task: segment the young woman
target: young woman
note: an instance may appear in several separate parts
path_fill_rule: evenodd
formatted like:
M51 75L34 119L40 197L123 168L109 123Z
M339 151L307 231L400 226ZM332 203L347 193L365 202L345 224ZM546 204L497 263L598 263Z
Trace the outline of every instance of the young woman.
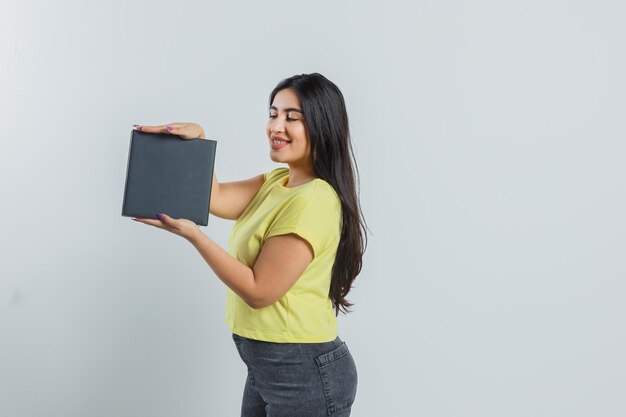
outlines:
M248 370L243 396L241 417L265 416L278 417L349 416L356 395L357 373L354 360L346 344L338 337L336 317L340 311L347 312L351 304L345 298L361 268L366 242L366 233L356 191L354 158L350 141L348 119L343 96L337 86L319 73L294 75L281 81L270 94L269 117L266 130L271 160L288 165L243 181L221 183L213 176L210 214L236 221L230 236L228 252L219 247L190 220L172 218L165 214L157 214L158 219L133 219L183 236L197 249L215 273L227 286L226 320L239 353ZM206 138L202 127L193 123L173 123L160 126L135 126L139 131L177 134L185 139Z

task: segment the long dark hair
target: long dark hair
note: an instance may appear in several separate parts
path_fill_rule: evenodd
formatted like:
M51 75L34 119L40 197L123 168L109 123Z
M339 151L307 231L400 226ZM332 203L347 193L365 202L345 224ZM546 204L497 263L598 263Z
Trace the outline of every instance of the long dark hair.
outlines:
M293 89L299 97L303 113L304 124L309 136L309 142L315 175L329 183L339 196L342 208L342 223L340 239L333 268L329 293L336 315L341 311L347 314L352 304L345 297L351 289L354 280L361 270L363 254L367 245L366 226L360 206L357 191L358 171L350 138L348 118L343 95L336 85L319 73L293 75L279 82L270 95L270 106L278 91L288 88Z

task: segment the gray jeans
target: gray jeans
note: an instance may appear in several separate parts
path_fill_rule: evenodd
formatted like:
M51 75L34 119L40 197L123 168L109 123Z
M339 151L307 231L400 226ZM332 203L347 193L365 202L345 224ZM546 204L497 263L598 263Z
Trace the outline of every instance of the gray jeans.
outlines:
M350 415L351 407L355 399L357 386L357 372L354 360L346 344L338 336L334 341L323 343L276 343L254 340L233 334L233 339L240 355L248 370L243 396L241 417L318 417L325 416L346 417Z

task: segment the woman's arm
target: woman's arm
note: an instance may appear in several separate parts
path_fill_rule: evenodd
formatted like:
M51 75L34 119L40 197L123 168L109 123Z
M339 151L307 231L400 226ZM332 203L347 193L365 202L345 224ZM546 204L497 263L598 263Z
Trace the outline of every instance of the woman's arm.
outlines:
M264 177L262 174L246 180L232 182L220 183L214 173L212 180L211 198L209 212L214 215L225 219L234 220L238 219L241 214L259 191L264 181Z
M199 252L221 281L238 295L251 307L256 309L266 307L272 304L282 297L295 283L313 259L313 249L304 239L294 234L282 235L271 237L265 242L253 268L248 267L233 257L198 229L196 233L188 239Z
M187 219L175 219L165 214L158 214L159 219L135 218L133 220L154 226L174 233L183 237L192 243L219 278L251 307L256 309L271 305L283 296L295 283L313 259L314 253L312 248L307 241L295 234L280 235L271 237L266 240L252 269L236 259L205 235L195 223Z

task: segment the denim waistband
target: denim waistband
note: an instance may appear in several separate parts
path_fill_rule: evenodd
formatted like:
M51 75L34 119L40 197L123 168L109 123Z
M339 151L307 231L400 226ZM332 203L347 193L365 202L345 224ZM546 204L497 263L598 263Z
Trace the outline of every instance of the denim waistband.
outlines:
M236 341L248 341L256 343L265 343L277 345L311 345L309 346L318 345L322 345L331 343L335 343L338 346L343 343L343 342L338 335L334 340L325 342L314 342L310 343L300 342L274 342L266 341L255 339L248 338L234 333L232 333L232 338Z

